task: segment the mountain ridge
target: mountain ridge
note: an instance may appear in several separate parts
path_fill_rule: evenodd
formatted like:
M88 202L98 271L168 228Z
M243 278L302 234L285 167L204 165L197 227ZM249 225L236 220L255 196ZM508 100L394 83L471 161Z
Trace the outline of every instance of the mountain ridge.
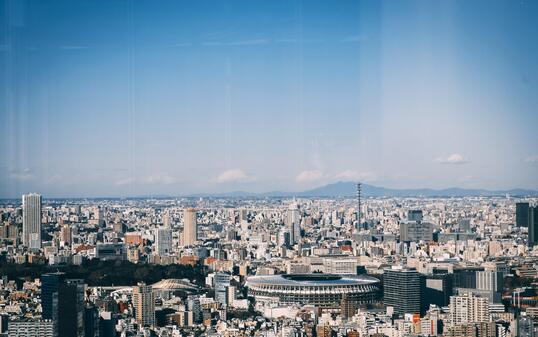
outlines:
M514 196L538 196L538 191L529 189L516 188L505 190L470 189L455 187L443 189L422 188L412 189L400 189L381 187L368 184L362 184L362 193L364 197L454 197L477 196L503 196L507 194ZM210 196L219 197L352 197L356 195L356 182L344 181L340 181L304 191L294 192L275 191L258 193L252 192L236 191L224 193L201 193L188 195L190 197L206 197Z

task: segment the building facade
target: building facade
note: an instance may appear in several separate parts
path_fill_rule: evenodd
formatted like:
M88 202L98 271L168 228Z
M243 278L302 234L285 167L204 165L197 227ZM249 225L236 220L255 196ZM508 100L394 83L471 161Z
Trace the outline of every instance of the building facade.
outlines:
M41 204L42 200L40 194L30 193L22 196L23 222L23 244L31 249L41 249Z

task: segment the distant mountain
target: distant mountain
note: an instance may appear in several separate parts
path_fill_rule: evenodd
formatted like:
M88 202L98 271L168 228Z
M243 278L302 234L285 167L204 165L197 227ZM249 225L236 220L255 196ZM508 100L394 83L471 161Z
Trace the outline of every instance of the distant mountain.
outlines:
M426 188L420 189L393 189L364 184L362 186L362 192L365 197L445 197L468 196L503 196L507 194L514 196L538 196L538 191L533 190L517 189L494 191L479 189L447 188L449 189L430 189ZM299 196L343 196L350 197L356 195L356 182L337 182L296 194Z
M492 191L481 189L447 188L449 189L431 189L427 188L417 189L394 189L375 186L367 184L362 184L362 193L364 197L455 197L478 196L503 196L507 194L514 196L538 196L538 191L534 190L520 189L516 189ZM261 193L244 192L240 191L216 194L203 194L189 195L192 197L234 197L238 198L243 197L354 197L356 194L356 182L336 182L316 188L300 192L287 192L277 191Z

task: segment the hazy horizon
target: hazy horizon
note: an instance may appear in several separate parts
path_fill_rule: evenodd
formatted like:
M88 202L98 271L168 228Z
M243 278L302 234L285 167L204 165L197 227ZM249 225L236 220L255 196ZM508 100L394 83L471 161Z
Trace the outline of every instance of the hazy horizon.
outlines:
M0 199L35 191L47 197L184 195L200 193L302 191L339 181L357 181L388 188L465 188L495 190L519 188L538 190L538 95L538 27L534 19L538 13L538 2L488 1L424 1L267 1L164 1L155 7L151 1L0 1Z

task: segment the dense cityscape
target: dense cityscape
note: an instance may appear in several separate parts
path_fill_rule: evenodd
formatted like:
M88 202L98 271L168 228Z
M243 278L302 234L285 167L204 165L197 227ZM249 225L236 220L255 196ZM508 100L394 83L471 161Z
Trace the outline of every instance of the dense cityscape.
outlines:
M0 337L538 337L538 0L0 0Z
M487 337L506 336L535 337L538 332L538 199L518 197L378 198L362 196L359 189L357 198L219 198L45 199L34 193L23 195L21 200L3 200L1 208L1 238L0 329L2 336L274 336L288 337L311 336L452 336Z

